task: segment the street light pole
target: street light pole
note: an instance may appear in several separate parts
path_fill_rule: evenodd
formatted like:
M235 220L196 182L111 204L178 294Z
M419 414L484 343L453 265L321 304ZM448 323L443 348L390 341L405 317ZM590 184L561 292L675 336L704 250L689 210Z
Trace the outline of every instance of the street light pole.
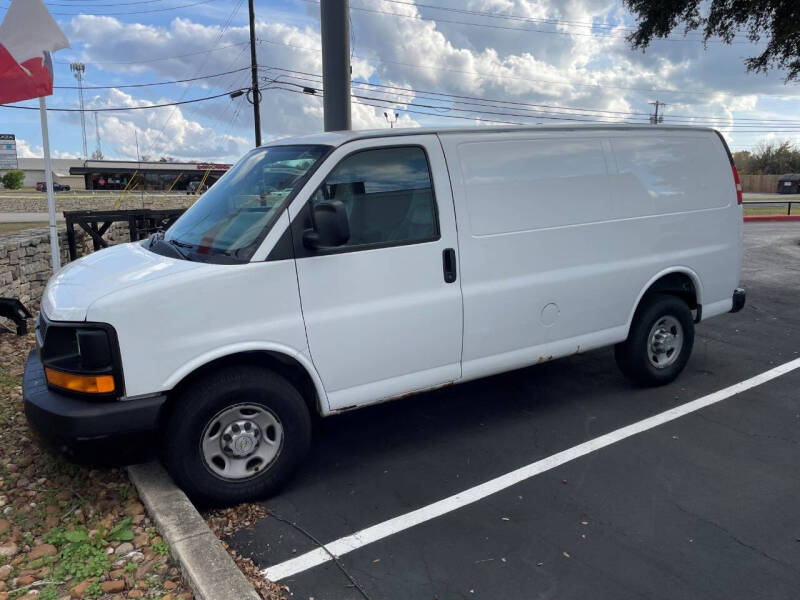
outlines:
M393 129L393 125L398 121L399 117L398 113L396 112L393 113L394 117L394 119L390 118L388 113L384 111L384 116L386 120L390 125L390 129Z
M83 88L83 78L85 70L85 65L82 63L74 62L70 64L70 69L73 73L78 83L80 114L82 131L83 151L84 160L88 159L88 155L86 131Z
M351 130L350 86L351 80L350 55L349 0L321 0L320 7L322 53L324 126L325 131Z
M248 0L249 8L250 49L251 53L252 100L254 115L255 143L256 147L261 146L260 100L261 96L258 85L258 72L256 50L255 27L254 0Z

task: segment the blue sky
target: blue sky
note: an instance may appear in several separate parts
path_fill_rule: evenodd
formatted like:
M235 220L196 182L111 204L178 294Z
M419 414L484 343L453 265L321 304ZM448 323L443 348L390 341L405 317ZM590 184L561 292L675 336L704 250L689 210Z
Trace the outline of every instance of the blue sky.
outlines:
M353 75L358 84L354 87L353 122L355 128L388 127L383 112L399 112L398 126L441 125L486 125L493 121L536 123L574 121L645 122L655 99L666 102L665 122L716 126L723 131L734 150L751 148L763 140L800 139L800 85L784 83L784 73L747 74L742 60L757 53L760 47L740 38L731 46L713 42L704 48L696 33L656 42L645 53L631 50L624 38L634 23L619 2L607 0L528 1L522 0L420 0L351 0ZM246 0L55 0L46 3L73 45L55 55L55 86L75 86L68 62L78 59L86 64L85 84L86 92L88 153L96 148L94 108L146 106L221 94L250 85ZM258 55L263 92L262 127L265 140L322 130L322 98L302 93L302 86L320 87L319 6L315 0L256 0ZM198 160L233 161L253 145L252 110L245 98L224 97L183 106L131 111L95 113L105 158L135 158L137 140L140 154ZM21 155L40 155L41 139L37 112L4 108L0 110L0 132L16 133ZM55 157L82 155L79 114L50 112L51 143ZM61 88L47 101L53 108L77 108L78 90ZM156 86L118 87L197 78L192 82ZM0 17L10 1L0 0ZM204 76L232 72L212 79Z

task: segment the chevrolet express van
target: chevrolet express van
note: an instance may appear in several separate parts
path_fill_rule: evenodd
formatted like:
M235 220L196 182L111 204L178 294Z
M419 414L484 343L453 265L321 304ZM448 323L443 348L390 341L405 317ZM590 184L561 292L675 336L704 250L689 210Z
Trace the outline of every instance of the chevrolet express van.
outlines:
M44 293L36 329L38 351L31 353L23 380L27 418L45 436L66 449L87 441L157 432L165 465L178 484L200 502L233 503L274 493L298 465L310 444L312 415L324 416L613 344L621 372L640 385L664 385L676 378L690 358L696 322L742 308L745 295L738 286L742 251L742 198L736 170L721 135L708 128L610 126L517 128L425 129L336 132L277 141L249 152L165 232L142 242L117 245L72 262L52 277Z

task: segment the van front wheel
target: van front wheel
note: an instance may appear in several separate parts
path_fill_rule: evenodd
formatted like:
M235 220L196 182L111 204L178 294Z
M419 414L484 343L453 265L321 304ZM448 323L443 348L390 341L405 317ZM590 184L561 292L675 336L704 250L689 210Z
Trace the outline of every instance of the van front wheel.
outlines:
M615 357L618 365L623 374L640 385L657 386L666 384L674 380L684 368L691 354L694 338L694 325L691 313L686 303L678 297L664 294L655 294L643 301L637 309L628 337L625 341L615 346Z
M275 492L291 475L308 450L311 433L311 418L302 396L286 379L269 370L252 366L232 366L208 374L189 385L179 398L167 424L163 448L164 460L168 470L177 483L193 500L206 505L229 505L265 497Z

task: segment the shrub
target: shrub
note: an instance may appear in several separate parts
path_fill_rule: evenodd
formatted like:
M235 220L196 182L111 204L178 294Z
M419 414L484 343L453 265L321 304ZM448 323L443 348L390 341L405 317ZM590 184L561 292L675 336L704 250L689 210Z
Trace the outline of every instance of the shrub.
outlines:
M4 187L8 189L18 189L22 188L24 180L24 171L17 169L9 170L2 178L2 182Z

